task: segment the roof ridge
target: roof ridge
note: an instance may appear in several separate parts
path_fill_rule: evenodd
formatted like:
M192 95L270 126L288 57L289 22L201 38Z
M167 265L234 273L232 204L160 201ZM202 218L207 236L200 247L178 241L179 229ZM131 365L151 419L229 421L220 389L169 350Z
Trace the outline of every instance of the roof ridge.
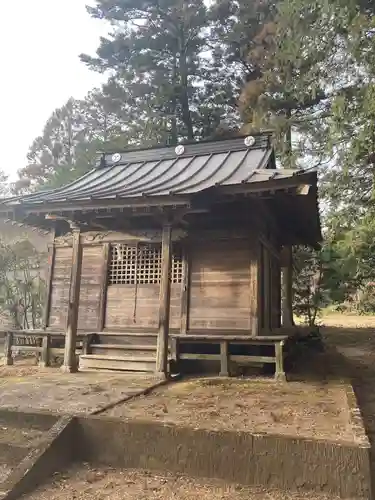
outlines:
M126 163L174 159L181 157L215 154L244 150L265 149L271 148L270 134L263 134L254 135L249 135L233 138L218 140L205 141L183 144L182 143L176 146L160 146L143 149L139 148L131 150L108 152L100 152L100 159L95 168L106 168ZM246 143L247 138L252 138L252 142Z

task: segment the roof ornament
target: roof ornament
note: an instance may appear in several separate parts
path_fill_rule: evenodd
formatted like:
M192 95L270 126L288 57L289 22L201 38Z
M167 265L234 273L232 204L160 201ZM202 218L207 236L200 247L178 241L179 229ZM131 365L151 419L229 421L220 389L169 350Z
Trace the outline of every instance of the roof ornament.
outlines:
M176 155L181 156L185 151L185 147L182 145L178 145L177 147L176 145L175 151Z
M113 163L118 163L121 159L121 154L119 153L114 153L111 158Z
M251 147L255 145L256 140L254 136L248 136L244 138L244 143L246 147Z
M95 165L100 168L104 168L107 167L105 153L101 153L99 162Z

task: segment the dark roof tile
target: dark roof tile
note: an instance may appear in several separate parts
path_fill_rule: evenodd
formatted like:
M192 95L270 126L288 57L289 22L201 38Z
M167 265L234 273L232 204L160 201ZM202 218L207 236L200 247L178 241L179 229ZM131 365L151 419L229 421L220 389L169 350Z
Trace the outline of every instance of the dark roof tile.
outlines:
M144 150L121 153L121 159L114 165L111 154L105 154L105 162L79 179L61 188L49 191L42 191L32 194L7 200L3 203L8 206L23 204L29 205L50 204L65 202L77 202L91 200L129 199L144 196L190 195L215 187L231 186L277 179L291 176L296 171L275 170L273 162L273 152L268 136L257 136L253 146L247 148L243 138L186 145L183 154L177 155L174 147Z

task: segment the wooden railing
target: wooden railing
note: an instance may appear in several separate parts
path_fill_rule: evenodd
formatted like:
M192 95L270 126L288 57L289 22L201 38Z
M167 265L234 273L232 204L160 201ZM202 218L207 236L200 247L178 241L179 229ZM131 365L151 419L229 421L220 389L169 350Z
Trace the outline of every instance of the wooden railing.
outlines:
M216 361L220 361L220 375L229 377L231 373L230 366L231 361L244 364L265 364L269 363L275 365L275 379L281 381L286 380L284 368L284 356L283 349L288 337L284 335L252 337L237 335L172 335L172 357L178 367L180 360L193 360ZM260 346L270 346L274 348L274 356L248 355L236 355L230 354L229 345L235 345ZM218 344L220 347L220 354L181 353L181 348L183 344Z
M8 330L0 333L4 340L3 365L14 365L14 353L18 352L35 354L35 356L39 361L39 366L50 366L52 358L64 356L65 334L64 332L41 330ZM79 355L84 348L86 335L77 335L76 355Z

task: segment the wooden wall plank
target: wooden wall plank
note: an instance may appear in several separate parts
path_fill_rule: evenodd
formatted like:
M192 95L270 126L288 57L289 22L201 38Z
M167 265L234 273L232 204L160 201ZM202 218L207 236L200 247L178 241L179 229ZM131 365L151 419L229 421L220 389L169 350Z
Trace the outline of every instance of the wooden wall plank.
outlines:
M221 329L246 330L250 331L251 325L249 312L251 307L250 278L250 265L251 259L248 239L238 239L230 241L221 239L211 241L207 240L204 245L193 245L191 252L191 284L189 296L189 328L193 330L202 328L213 329Z
M263 312L264 316L263 327L268 331L271 327L271 312L272 314L271 305L271 272L270 265L271 267L270 258L270 253L268 249L262 244L263 260L263 276L264 284L263 282L264 305L264 310Z
M48 326L52 328L66 329L67 316L69 297L70 279L72 259L72 247L55 247L55 253L53 273L51 285L51 299Z
M250 246L250 253L251 257L250 268L250 315L251 333L253 337L259 335L261 320L262 301L261 292L261 245L257 238L254 238Z
M160 288L159 284L151 285L143 285L138 284L137 289L132 285L108 285L106 297L105 328L109 329L122 327L157 328L159 324L159 298ZM171 328L179 328L181 319L181 284L173 284L172 282L171 287L170 324ZM134 318L134 309L136 313Z
M271 276L272 282L271 287L271 299L272 309L271 324L271 328L279 328L281 325L281 275L280 260L272 257L271 268Z
M97 330L99 322L101 294L102 277L103 267L103 245L91 246L83 247L82 264L81 281L79 303L78 328L84 330L90 329Z

